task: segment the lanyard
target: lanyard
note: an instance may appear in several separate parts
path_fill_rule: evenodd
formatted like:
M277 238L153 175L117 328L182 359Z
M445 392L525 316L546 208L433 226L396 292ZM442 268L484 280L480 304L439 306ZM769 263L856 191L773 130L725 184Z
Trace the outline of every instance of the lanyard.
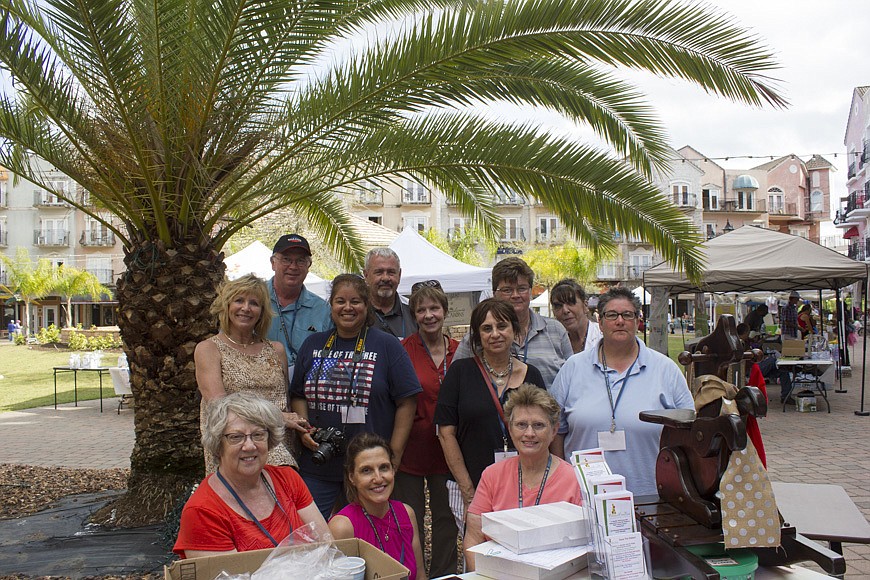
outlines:
M547 464L534 504L536 506L540 504L545 485L546 484L551 467L552 459L552 454L548 454L548 459ZM522 472L522 468L520 462L517 462L518 468L518 507L523 509L523 496L522 483L523 479Z
M506 427L507 423L503 408L504 401L508 396L510 376L509 376L505 386L505 390L501 398L498 395L496 386L491 380L488 373L485 370L479 358L475 354L474 359L483 377L485 384L489 385L488 391L490 394L497 411L500 419L499 423L503 438L503 443L504 451L508 452L508 431Z
M400 551L400 563L404 565L404 561L405 547L399 522L392 503L391 501L389 504L389 508L394 520L399 537ZM364 507L360 506L373 531L376 539L382 552L388 554L372 519ZM387 540L389 537L387 534L386 536Z
M385 331L395 336L396 336L395 332L391 328L384 315L376 308L373 309L382 326ZM400 315L402 322L402 336L396 338L404 338L406 335L406 330L404 313L401 312L401 306L399 315Z
M604 367L603 372L608 396L611 409L611 421L610 432L614 433L616 429L615 412L622 395L625 390L629 380L631 372L637 362L639 355L635 358L631 365L626 372L618 395L616 401L614 402L611 389L611 383L609 377L609 370L607 366L606 357L604 353L603 345L600 345L599 350Z
M352 370L346 371L349 381L349 389L348 398L351 406L356 406L356 389L358 382L359 374L357 371L357 365L362 359L362 354L364 349L367 336L368 327L364 327L360 332L357 338L354 353L352 358L353 364ZM325 361L331 353L338 333L335 330L328 339L324 347L320 352L320 358L314 380L314 400L315 410L318 410L319 394L319 385L321 378L322 371Z
M223 476L218 468L216 472L217 477L230 493L247 515L268 538L275 547L279 544L270 533L254 515ZM260 476L267 489L274 500L277 506L287 518L291 534L293 527L289 517L284 509L278 500L274 490L265 477L265 475L261 472Z
M442 338L444 342L445 348L444 356L440 370L436 367L436 371L438 375L439 387L442 383L446 375L449 341L442 334ZM434 366L434 359L421 335L420 338L421 343L432 361Z
M272 289L276 304L281 327L284 335L287 347L290 352L290 357L289 364L295 364L298 354L296 350L292 345L291 338L295 324L296 319L299 306L298 303L300 296L294 304L293 317L290 327L289 334L285 323L283 310L279 301L273 284Z

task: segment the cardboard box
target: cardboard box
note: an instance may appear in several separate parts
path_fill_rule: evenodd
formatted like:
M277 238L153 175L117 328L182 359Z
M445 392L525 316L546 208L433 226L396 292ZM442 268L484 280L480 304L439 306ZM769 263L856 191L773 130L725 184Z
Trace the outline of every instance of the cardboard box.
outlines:
M806 353L806 343L804 340L790 339L783 339L781 353L785 357L803 357Z
M482 514L482 530L485 535L518 554L526 554L532 552L585 545L590 542L590 528L582 507L566 502L554 503Z
M573 575L587 567L588 546L557 549L522 555L516 554L507 548L493 541L489 541L468 549L475 554L475 572L479 575L500 580L562 580Z
M265 549L252 551L183 560L179 560L164 568L164 580L212 580L223 571L233 574L256 571L273 550ZM364 541L356 538L336 541L332 544L347 556L363 557L366 562L365 580L407 580L410 572L397 561L380 550ZM306 545L302 545L292 549L305 549Z

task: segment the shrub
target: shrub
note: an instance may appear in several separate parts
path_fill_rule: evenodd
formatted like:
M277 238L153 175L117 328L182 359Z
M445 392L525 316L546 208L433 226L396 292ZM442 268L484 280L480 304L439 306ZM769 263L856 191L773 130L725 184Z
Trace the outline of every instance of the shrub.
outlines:
M15 345L25 345L27 342L27 337L22 333L16 333L14 337L13 341Z
M52 324L47 327L39 330L36 336L38 343L42 345L49 344L55 344L60 342L60 330L56 325Z
M82 334L75 331L76 330L71 330L69 334L68 341L68 345L70 349L75 350L87 350L88 346L88 341L87 337Z

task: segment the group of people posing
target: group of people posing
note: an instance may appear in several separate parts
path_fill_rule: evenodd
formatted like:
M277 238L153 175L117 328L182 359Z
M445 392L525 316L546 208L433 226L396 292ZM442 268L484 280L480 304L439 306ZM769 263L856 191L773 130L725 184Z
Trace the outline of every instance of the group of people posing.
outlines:
M376 248L367 255L363 275L341 274L333 280L328 303L308 291L303 283L312 261L309 243L294 233L278 239L271 260L275 276L266 283L251 274L223 284L211 310L219 320L220 333L196 346L196 376L202 397L201 425L208 474L185 506L175 550L182 558L275 546L301 525L332 534L337 539L357 537L377 546L411 570L412 580L456 573L458 534L467 548L485 541L480 515L493 511L560 501L580 502L580 490L572 468L564 459L574 450L603 446L613 470L626 476L628 488L638 495L653 494L660 427L638 420L640 410L694 407L683 373L670 359L648 348L636 337L641 305L630 291L614 287L599 299L599 324L589 319L584 289L574 280L562 280L551 289L552 320L529 309L535 273L517 256L498 261L491 274L494 297L483 300L471 312L468 334L459 342L444 332L449 299L436 279L414 284L408 305L396 293L402 274L398 256L389 248ZM431 520L431 560L426 566L421 547L427 490ZM475 564L466 551L467 569Z

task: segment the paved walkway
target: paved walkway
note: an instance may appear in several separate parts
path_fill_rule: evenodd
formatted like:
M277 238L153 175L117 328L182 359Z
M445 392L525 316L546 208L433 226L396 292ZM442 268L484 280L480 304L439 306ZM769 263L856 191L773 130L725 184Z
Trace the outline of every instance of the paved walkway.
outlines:
M861 355L857 352L852 365L852 377L844 378L845 394L828 391L833 413L825 412L823 403L816 413L797 413L791 405L784 414L779 405L772 406L767 417L760 421L772 479L776 481L810 483L831 483L843 486L866 517L870 517L870 417L855 416L860 407ZM125 408L117 416L115 399L107 399L104 403L105 412L100 415L98 401L81 402L77 408L70 404L59 406L56 411L52 407L0 414L0 463L87 468L129 467L129 456L133 446L133 410ZM845 544L849 578L870 578L870 545ZM779 387L773 384L770 388L770 399L778 401ZM864 409L870 411L870 385L868 383Z

